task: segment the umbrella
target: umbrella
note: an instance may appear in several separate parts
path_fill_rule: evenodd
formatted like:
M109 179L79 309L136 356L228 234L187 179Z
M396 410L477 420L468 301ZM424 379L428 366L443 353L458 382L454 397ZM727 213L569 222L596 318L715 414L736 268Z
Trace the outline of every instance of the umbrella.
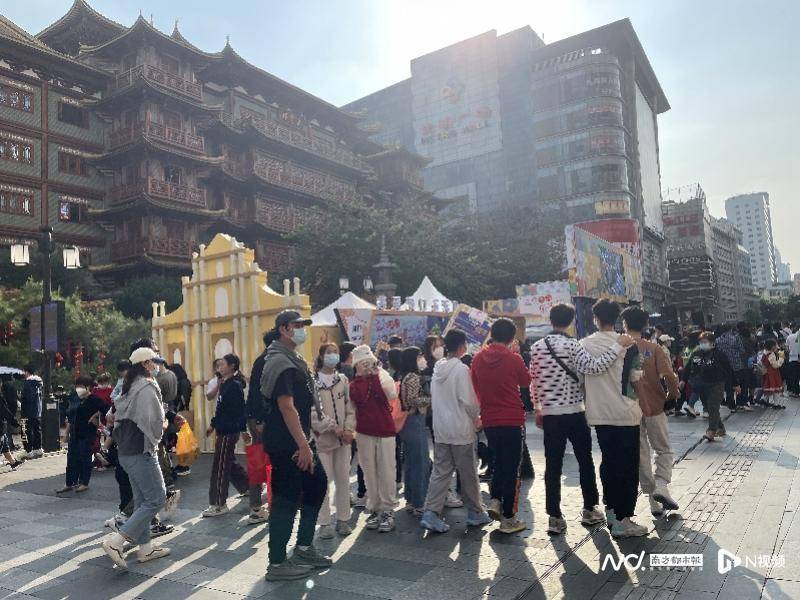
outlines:
M7 375L22 374L21 370L16 368L4 366L0 366L0 375Z

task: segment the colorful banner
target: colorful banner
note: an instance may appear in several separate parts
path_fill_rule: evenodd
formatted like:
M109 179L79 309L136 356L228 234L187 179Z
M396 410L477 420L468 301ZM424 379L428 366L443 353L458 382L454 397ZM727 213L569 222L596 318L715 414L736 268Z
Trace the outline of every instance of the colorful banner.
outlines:
M637 259L641 259L640 232L640 228L638 222L633 219L605 219L578 223L574 225L619 247L633 255Z
M570 225L565 228L567 257L568 267L574 270L574 279L577 287L575 295L580 297L599 298L608 298L618 302L642 301L641 265L638 258L609 242L581 228Z
M483 306L484 312L495 315L504 314L519 314L519 303L517 298L509 298L511 299L494 300L484 301Z
M398 336L403 340L405 345L423 346L427 335L441 335L449 319L449 315L424 313L394 312L381 313L373 311L368 334L369 344L374 347L378 341L386 341L393 336Z
M473 346L478 346L483 345L488 338L493 320L488 314L484 312L464 304L459 304L445 329L445 333L454 328L462 330L466 334L468 345Z
M334 311L344 339L358 345L364 343L372 315L374 309L366 308L335 308Z

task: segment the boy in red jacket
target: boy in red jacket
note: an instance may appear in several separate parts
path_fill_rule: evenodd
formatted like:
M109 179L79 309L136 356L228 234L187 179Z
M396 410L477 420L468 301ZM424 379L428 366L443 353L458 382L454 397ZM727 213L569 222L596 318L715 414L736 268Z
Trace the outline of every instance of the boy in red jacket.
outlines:
M519 389L530 386L530 375L521 356L510 349L516 334L516 327L511 320L502 318L494 322L491 329L492 343L477 354L472 361L471 376L480 407L481 420L490 450L494 453L495 465L490 487L490 500L488 511L492 518L500 521L500 532L510 534L525 530L527 525L516 517L516 513L520 481L519 475L525 431L525 415Z

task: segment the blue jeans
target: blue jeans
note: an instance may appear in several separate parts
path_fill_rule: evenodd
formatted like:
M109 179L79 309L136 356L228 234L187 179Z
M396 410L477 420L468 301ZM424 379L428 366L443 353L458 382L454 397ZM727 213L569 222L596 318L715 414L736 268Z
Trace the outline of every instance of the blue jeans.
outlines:
M134 511L119 531L132 542L138 545L144 544L150 541L150 523L153 517L165 506L166 498L166 490L157 455L143 454L135 455L119 455L119 461L129 478L133 493Z
M424 415L418 413L408 416L403 428L399 434L403 444L403 465L404 495L407 502L416 508L422 508L425 504L431 472L431 463Z
M92 442L90 439L77 439L72 435L68 444L66 474L66 486L73 486L79 483L88 486L91 478L93 458L91 450Z

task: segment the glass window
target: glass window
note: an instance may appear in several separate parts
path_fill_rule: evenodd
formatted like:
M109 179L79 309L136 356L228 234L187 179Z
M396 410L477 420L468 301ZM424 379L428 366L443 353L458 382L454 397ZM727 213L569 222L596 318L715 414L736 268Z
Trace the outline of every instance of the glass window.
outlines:
M61 101L58 106L58 115L59 121L82 128L88 128L88 115L87 111L79 107Z
M79 204L62 201L59 208L59 220L63 222L81 222L81 207Z

